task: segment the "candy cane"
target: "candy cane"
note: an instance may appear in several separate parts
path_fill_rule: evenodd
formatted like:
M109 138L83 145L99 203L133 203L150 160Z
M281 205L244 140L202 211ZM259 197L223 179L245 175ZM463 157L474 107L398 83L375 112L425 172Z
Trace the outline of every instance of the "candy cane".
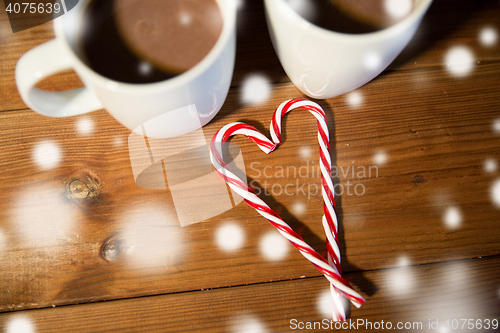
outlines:
M210 150L211 161L217 172L235 192L239 194L243 199L261 215L267 219L306 258L328 279L334 304L333 319L337 321L346 321L345 310L340 297L342 295L349 299L353 305L359 308L365 301L363 297L354 290L347 280L341 277L341 258L338 240L338 223L334 198L334 188L331 176L331 164L328 127L324 110L316 103L303 99L292 99L282 103L276 110L271 121L271 141L253 126L239 122L231 123L221 128L212 139ZM262 200L257 196L255 192L231 171L227 163L223 161L222 150L223 145L231 136L242 134L257 144L261 150L268 154L275 150L281 142L281 122L286 113L296 108L302 108L311 112L317 118L318 138L320 149L320 164L324 213L322 223L326 234L327 256L327 261L310 246Z

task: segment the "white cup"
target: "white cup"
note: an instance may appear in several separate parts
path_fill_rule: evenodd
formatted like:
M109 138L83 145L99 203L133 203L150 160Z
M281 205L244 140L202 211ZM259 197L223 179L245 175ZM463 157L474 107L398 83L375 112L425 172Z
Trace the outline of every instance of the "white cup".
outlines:
M387 28L374 32L362 34L348 34L331 31L312 24L297 13L286 0L265 0L265 6L269 29L275 50L286 73L297 88L310 97L320 99L325 99L340 95L360 87L377 76L392 62L408 43L416 31L432 0L416 0L413 11L405 18L399 22Z
M43 115L54 117L67 117L86 113L104 108L123 125L133 131L137 131L145 123L154 119L154 126L148 126L148 136L159 138L166 138L184 134L197 129L209 122L221 108L227 96L233 74L236 42L235 37L235 27L237 8L235 0L217 0L223 19L222 31L215 45L203 60L187 71L173 78L156 83L136 84L118 82L100 75L87 66L80 58L77 51L83 14L89 0L82 0L73 10L54 20L55 39L38 46L24 54L16 64L16 81L19 92L24 102L33 110ZM39 81L58 72L72 68L82 80L84 88L58 92L49 92L34 87Z

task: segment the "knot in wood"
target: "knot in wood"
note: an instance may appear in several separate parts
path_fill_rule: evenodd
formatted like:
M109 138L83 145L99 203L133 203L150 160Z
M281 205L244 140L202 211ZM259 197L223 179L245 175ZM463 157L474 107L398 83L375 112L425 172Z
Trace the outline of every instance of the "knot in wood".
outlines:
M67 194L68 198L74 201L79 202L89 201L93 200L97 198L102 187L97 181L92 178L88 176L85 176L70 180L68 183L67 188Z
M122 249L121 241L115 237L111 237L104 242L101 248L101 257L107 261L111 261L117 258L119 255Z
M69 195L74 198L77 199L84 199L88 197L91 192L88 186L82 181L78 179L74 179L69 185Z

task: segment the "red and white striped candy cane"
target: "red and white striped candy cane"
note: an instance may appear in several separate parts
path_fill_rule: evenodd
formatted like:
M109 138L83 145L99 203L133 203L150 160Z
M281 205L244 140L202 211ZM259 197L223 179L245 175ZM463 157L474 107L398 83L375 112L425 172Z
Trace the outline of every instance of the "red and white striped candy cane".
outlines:
M334 199L334 188L331 176L331 164L328 127L324 110L316 103L303 99L292 99L282 103L275 112L271 124L271 141L254 127L250 125L238 122L228 124L219 130L212 139L211 146L211 160L217 172L227 183L240 196L261 215L267 219L306 258L331 282L331 291L334 304L333 319L337 321L346 321L345 309L340 298L341 294L351 301L356 307L360 307L365 301L341 275L340 261L341 257L338 242L338 224ZM257 196L255 192L231 171L227 163L223 160L222 151L223 144L233 135L242 134L257 144L261 150L268 154L272 152L281 142L281 121L285 114L296 108L300 108L308 110L316 117L318 125L318 139L320 147L320 163L324 212L322 219L323 226L327 237L326 241L328 256L328 262L310 246L262 200Z

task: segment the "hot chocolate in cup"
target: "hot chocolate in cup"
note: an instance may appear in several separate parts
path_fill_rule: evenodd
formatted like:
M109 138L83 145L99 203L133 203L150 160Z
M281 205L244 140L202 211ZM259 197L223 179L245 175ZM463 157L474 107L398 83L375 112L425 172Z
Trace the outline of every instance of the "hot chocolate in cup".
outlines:
M236 4L234 0L83 0L71 11L54 21L55 39L34 48L21 57L16 67L16 81L21 97L30 108L41 114L53 117L64 117L77 115L104 108L121 123L132 131L140 129L143 124L154 119L155 124L146 135L159 138L173 137L193 131L208 123L222 107L229 89L234 67ZM73 68L86 87L73 90L54 92L44 91L34 87L39 81L60 71Z
M412 38L428 8L433 0L265 0L266 13L269 29L275 50L286 73L297 88L310 97L324 99L340 95L362 86L377 76L392 62Z

